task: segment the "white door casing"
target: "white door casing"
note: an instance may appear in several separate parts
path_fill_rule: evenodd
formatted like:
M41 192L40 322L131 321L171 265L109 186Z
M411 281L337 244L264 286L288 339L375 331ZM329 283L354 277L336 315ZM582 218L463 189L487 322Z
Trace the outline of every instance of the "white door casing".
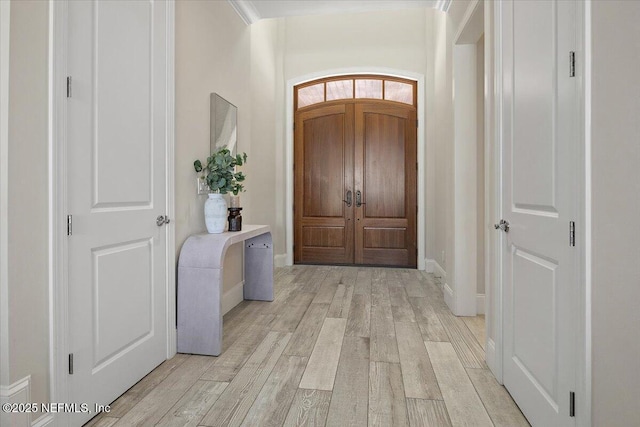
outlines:
M0 389L6 388L11 384L9 373L9 347L10 343L9 334L8 245L8 195L9 191L8 182L8 172L9 134L8 130L9 118L9 46L11 1L2 1L0 5ZM1 423L9 423L9 414L2 412L0 418ZM0 396L0 403L4 403L4 396Z
M171 240L167 225L157 226L156 217L167 214L167 159L172 132L169 106L172 101L168 46L172 24L168 25L171 3L150 1L68 2L68 32L67 71L71 79L71 95L66 102L67 168L68 213L73 217L72 235L68 237L68 351L73 354L74 373L68 377L68 401L76 403L109 404L167 357L168 277L168 244ZM96 414L77 414L71 424L84 422Z
M494 2L484 2L484 50L485 54L484 77L484 103L485 120L484 124L485 194L485 231L485 294L486 360L487 364L499 383L503 384L502 377L502 283L500 271L501 255L499 234L491 232L492 219L500 217L501 210L500 165L501 151L500 140L496 136L500 127L499 100L499 85L497 85L498 90L493 89L501 78L499 62L500 56L495 53L500 51L500 37L495 25L499 11Z
M503 379L505 385L532 425L551 426L575 425L575 418L569 417L570 391L576 391L576 354L578 329L577 305L579 293L579 251L570 245L569 236L570 221L577 220L579 201L579 80L570 76L570 51L576 51L576 3L561 1L505 1L495 5L500 8L500 22L502 70L502 135L502 217L510 223L510 230L502 236L503 317Z

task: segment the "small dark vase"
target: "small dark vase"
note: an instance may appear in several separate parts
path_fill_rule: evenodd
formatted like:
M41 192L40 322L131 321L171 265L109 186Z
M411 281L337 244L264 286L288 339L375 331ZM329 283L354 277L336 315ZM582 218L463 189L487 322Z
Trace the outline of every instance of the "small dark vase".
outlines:
M228 220L228 231L232 232L233 231L241 231L242 227L242 218L241 213L242 207L233 207L228 209L229 213Z

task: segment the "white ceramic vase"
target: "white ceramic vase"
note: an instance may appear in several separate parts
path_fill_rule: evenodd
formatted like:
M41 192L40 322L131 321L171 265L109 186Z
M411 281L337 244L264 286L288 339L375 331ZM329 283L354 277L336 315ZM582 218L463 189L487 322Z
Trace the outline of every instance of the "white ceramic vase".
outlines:
M205 224L209 233L221 233L225 231L227 220L227 204L222 194L216 193L210 193L204 205Z

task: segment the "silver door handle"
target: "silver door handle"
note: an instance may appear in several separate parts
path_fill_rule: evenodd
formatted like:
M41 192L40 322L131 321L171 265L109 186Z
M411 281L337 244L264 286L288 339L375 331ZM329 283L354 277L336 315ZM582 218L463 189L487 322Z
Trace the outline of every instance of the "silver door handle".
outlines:
M162 226L162 225L170 223L170 220L168 216L160 215L156 218L156 222L157 226Z
M360 190L357 190L356 193L356 207L360 207L367 203L362 202L362 194Z
M498 224L494 224L494 228L503 230L505 232L509 232L509 222L503 219L502 218Z

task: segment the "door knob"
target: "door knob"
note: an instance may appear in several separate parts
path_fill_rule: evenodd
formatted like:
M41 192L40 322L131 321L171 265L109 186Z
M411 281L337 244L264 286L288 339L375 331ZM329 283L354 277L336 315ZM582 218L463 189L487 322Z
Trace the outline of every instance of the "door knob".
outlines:
M502 218L498 224L494 224L494 228L503 230L504 232L508 232L509 230L509 222L503 219Z
M346 200L342 200L347 204L347 207L351 207L352 203L352 191L350 190L348 190L346 194Z
M168 216L160 215L156 218L156 222L157 226L162 226L162 225L170 223L170 220Z

